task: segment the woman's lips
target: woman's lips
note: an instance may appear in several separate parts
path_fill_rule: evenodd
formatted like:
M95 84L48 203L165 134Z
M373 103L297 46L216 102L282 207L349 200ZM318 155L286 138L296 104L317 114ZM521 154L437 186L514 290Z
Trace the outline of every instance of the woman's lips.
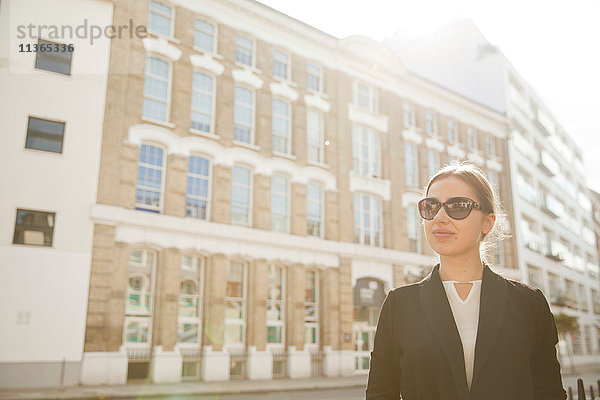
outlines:
M435 238L439 239L443 239L451 237L455 234L454 233L446 231L434 231L433 234Z

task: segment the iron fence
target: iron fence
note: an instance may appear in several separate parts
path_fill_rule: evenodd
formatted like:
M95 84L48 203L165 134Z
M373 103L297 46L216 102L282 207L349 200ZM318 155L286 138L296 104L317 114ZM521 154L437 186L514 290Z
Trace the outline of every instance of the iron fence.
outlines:
M321 351L311 351L310 353L311 365L311 375L312 377L316 377L323 376L322 366L323 356L323 352Z
M582 378L577 379L577 397L574 397L573 388L569 386L567 391L568 393L568 400L588 400L588 394L590 400L595 400L600 399L600 379L596 380L597 389L597 393L595 390L593 385L589 385L589 389L586 394L585 386Z
M144 380L148 379L150 371L150 364L152 355L150 348L128 348L127 350L128 366L127 381L132 382Z
M247 356L247 352L234 352L230 354L230 380L244 380L247 376L246 372Z
M279 378L285 378L287 375L287 353L284 351L273 351L272 354L273 360L272 375L274 379Z
M202 350L198 348L179 348L182 355L182 380L200 380L202 375Z

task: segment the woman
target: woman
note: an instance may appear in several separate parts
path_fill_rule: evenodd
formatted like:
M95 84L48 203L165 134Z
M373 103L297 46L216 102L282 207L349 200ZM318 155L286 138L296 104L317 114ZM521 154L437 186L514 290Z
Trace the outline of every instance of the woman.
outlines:
M424 198L418 204L428 242L441 260L421 282L397 288L388 294L381 310L372 352L366 399L398 399L401 394L403 400L508 400L512 399L543 400L567 399L562 384L555 346L558 341L555 323L547 302L540 290L519 282L507 279L495 273L482 259L483 248L499 230L503 215L490 184L480 170L470 164L453 164L442 169L430 179Z

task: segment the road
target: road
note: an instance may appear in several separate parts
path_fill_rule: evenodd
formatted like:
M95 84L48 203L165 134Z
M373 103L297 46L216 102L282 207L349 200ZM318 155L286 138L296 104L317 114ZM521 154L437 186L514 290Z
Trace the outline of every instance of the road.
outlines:
M237 394L193 395L178 395L154 397L144 397L144 399L186 400L190 399L197 400L301 400L305 399L309 400L364 400L364 388L358 387L353 388L349 388L318 390L292 391L249 394ZM140 397L132 397L131 400L138 399Z

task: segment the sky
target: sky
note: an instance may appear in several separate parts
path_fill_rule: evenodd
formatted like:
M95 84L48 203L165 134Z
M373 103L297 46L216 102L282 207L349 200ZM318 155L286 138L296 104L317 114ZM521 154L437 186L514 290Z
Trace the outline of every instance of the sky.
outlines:
M500 1L478 0L373 0L356 2L339 0L259 0L264 4L339 38L359 34L381 41L399 29L412 36L424 35L461 18L470 18L490 43L499 47L519 73L534 89L566 132L582 150L585 168L584 175L589 187L600 193L600 0L504 0Z

